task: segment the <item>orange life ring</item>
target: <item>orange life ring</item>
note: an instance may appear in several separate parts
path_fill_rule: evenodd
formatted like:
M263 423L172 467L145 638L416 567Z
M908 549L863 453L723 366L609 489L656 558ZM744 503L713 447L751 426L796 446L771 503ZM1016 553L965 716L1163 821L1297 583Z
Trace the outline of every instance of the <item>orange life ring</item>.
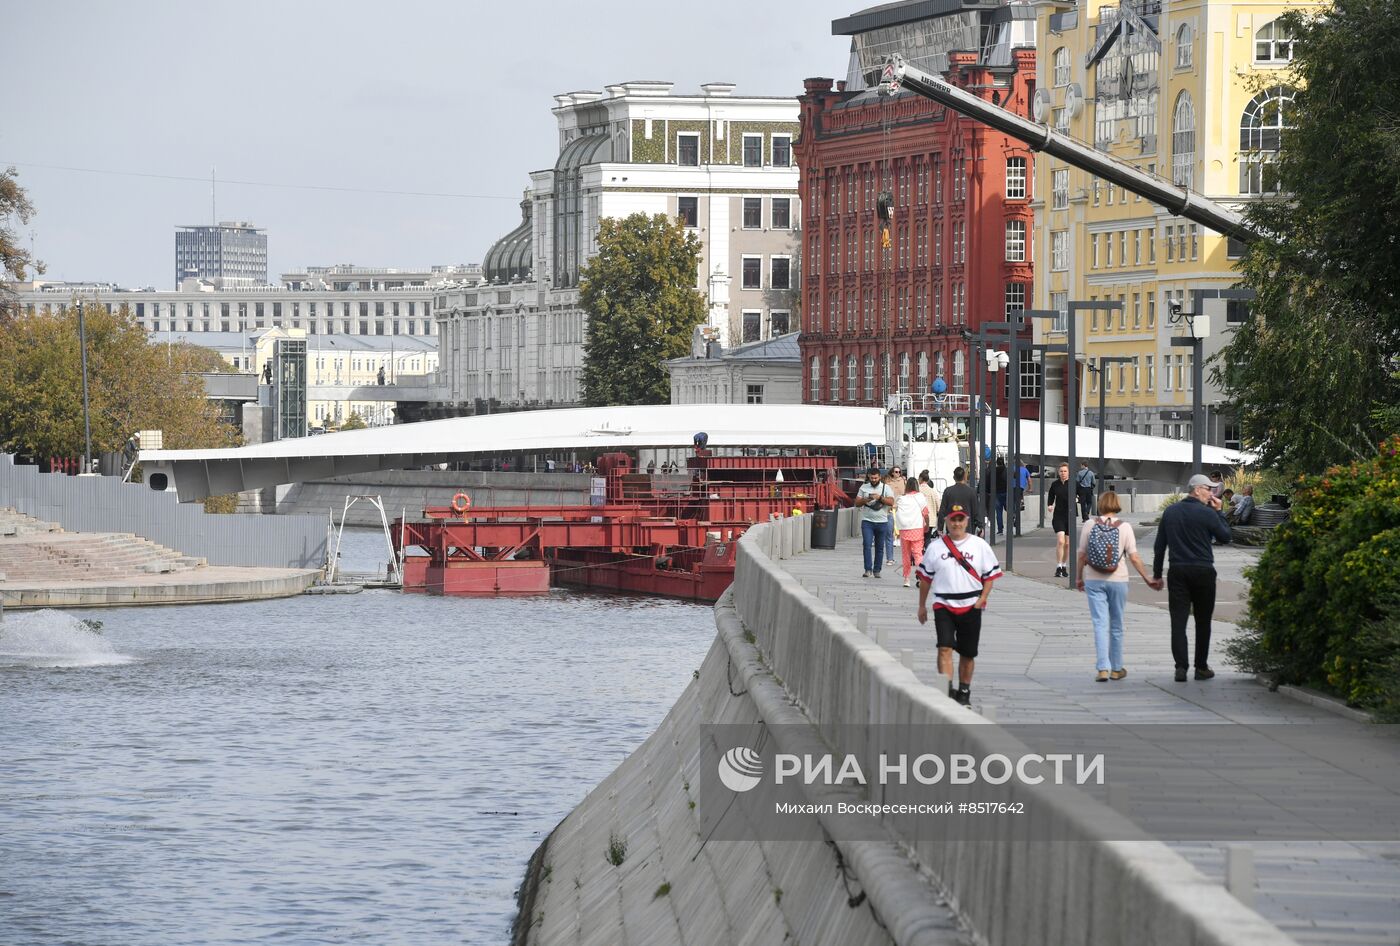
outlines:
M471 498L465 493L459 492L454 495L452 503L452 508L455 513L462 514L466 513L471 507Z

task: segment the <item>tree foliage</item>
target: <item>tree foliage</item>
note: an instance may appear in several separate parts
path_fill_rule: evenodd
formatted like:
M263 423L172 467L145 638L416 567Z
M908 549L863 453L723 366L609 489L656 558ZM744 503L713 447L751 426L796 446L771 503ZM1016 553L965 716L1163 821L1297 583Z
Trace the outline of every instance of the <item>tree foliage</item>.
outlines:
M205 396L199 372L210 371L217 354L190 345L153 345L125 305L110 314L104 305L88 304L85 309L89 373L89 398L93 448L96 453L120 450L132 434L141 429L162 429L166 448L179 449L236 445L238 432L218 421L217 412ZM65 306L51 315L41 312L0 322L0 445L1 451L41 457L81 457L84 445L79 336L76 309Z
M1243 282L1259 295L1245 324L1238 329L1214 370L1241 418L1244 439L1267 463L1294 472L1319 473L1337 460L1375 453L1375 445L1393 430L1385 407L1400 398L1400 384L1393 372L1400 353L1400 117L1393 94L1400 76L1400 7L1391 0L1337 0L1329 10L1312 14L1295 11L1282 18L1295 37L1295 58L1286 82L1297 90L1275 169L1283 196L1254 203L1247 212L1252 225L1271 237L1252 242L1242 263Z
M668 403L670 387L664 361L688 354L694 328L705 321L707 304L695 288L701 249L700 241L677 220L638 213L622 219L603 219L598 238L599 252L589 263L582 277L580 300L588 320L583 371L584 402L591 406Z
M14 295L4 284L7 280L26 281L30 268L42 274L44 266L32 258L31 254L22 247L19 236L11 229L13 220L23 224L28 222L34 211L24 191L18 183L16 169L11 167L0 173L0 319L12 314L15 301Z

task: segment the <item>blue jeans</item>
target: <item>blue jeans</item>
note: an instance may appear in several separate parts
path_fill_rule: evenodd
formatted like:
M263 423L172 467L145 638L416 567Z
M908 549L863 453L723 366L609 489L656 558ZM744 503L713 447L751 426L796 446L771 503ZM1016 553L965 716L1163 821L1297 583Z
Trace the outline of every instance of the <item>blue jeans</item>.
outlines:
M999 534L1004 531L1004 514L1007 504L1007 493L999 491L996 495L997 501L995 513L996 513L996 529Z
M866 571L880 572L883 565L887 546L892 540L891 523L887 520L883 522L862 521L861 526L862 531L864 566ZM873 549L873 566L872 563L872 547Z
M1123 669L1124 606L1127 598L1128 583L1102 580L1085 580L1085 592L1094 629L1097 658L1097 669L1102 671Z

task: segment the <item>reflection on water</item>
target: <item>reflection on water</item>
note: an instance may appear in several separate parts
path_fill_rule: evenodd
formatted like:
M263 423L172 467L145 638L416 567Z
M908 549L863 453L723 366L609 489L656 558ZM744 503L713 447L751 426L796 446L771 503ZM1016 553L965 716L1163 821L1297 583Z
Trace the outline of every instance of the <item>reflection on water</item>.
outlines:
M104 623L100 635L61 615L8 615L0 650L0 753L5 769L0 799L0 940L8 944L369 943L497 943L507 941L514 891L530 853L548 831L654 728L691 678L715 634L709 608L669 601L560 592L532 599L454 599L369 592L244 604L80 612ZM374 535L346 533L349 549L377 549ZM24 657L37 629L50 663ZM89 665L56 667L64 657Z

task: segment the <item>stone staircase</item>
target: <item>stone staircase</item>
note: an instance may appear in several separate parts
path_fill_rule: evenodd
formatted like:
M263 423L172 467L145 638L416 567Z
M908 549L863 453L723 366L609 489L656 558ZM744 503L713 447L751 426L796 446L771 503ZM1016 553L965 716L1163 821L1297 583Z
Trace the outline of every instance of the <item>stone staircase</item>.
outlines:
M205 559L190 557L129 533L66 533L58 524L39 520L9 508L0 508L0 581L14 583L64 581L92 581L107 578L125 579L145 575L189 571L205 565Z

